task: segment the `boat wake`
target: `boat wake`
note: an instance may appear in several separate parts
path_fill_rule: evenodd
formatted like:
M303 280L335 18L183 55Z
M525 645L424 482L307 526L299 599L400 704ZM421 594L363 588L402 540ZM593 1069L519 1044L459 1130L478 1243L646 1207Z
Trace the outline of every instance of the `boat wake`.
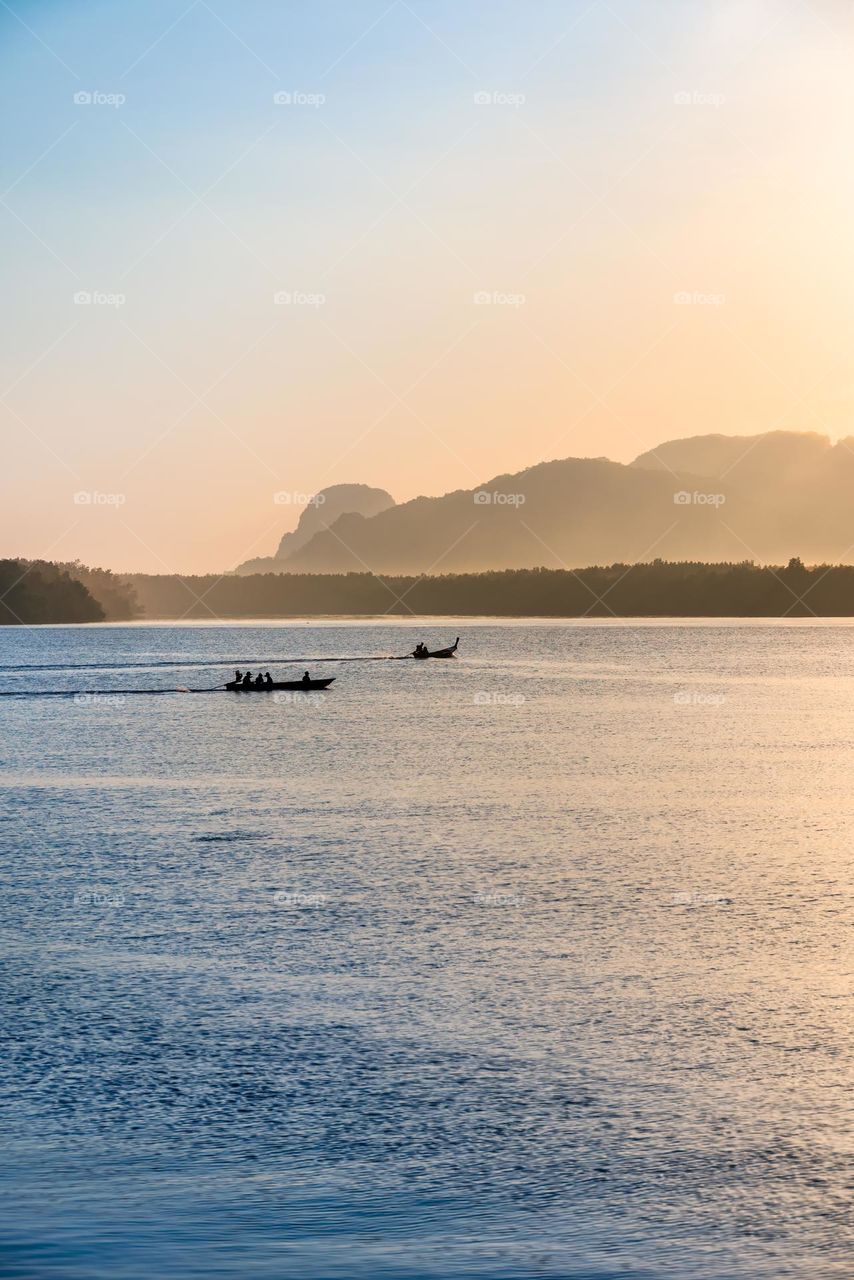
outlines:
M43 698L47 697L80 699L85 698L101 698L117 701L126 697L133 696L171 694L192 694L216 692L225 692L224 684L196 689L182 686L154 689L126 689L122 688L100 689L0 691L0 698Z

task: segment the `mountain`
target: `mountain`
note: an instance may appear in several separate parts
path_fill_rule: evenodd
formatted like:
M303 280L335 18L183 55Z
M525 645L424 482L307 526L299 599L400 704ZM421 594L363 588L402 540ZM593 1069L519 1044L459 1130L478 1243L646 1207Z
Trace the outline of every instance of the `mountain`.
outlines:
M296 530L283 535L275 556L256 558L240 565L236 571L240 574L284 571L283 561L306 545L315 534L334 524L342 515L355 514L365 517L372 517L395 505L394 500L385 490L362 484L336 484L323 489L309 499L303 507ZM281 494L276 497L294 499L299 495Z
M329 573L370 569L377 573L458 573L507 568L578 566L654 559L783 562L795 554L810 562L846 560L854 550L854 439L832 444L827 437L808 433L774 432L750 437L705 436L667 442L625 465L602 459L567 459L543 463L516 474L499 476L474 489L457 491L437 498L420 497L370 515L348 511L332 523L330 508L312 514L313 535L275 561L277 571Z
M787 553L798 554L812 562L850 560L854 551L854 438L845 438L834 444L821 434L777 431L748 437L703 436L668 442L636 459L633 465L647 470L670 467L703 476L708 484L718 486L729 495L721 516L754 550L755 558L767 561L786 558Z
M778 482L799 481L814 473L818 474L833 453L829 438L815 433L800 433L775 431L746 437L716 434L692 437L666 442L639 456L632 465L646 469L674 471L719 478L731 475L733 481L742 487L767 478L773 472Z

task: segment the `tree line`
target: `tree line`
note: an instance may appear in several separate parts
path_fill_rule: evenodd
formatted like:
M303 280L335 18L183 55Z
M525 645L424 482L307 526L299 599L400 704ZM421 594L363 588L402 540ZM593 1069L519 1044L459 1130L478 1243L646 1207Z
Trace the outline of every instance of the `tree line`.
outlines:
M784 566L758 566L753 563L652 562L559 570L539 568L432 576L381 576L368 573L219 575L118 575L79 564L15 560L0 560L0 625L131 620L139 616L158 619L275 618L314 616L391 616L602 617L765 617L854 616L854 565L805 566L797 557Z
M129 579L146 617L199 619L289 617L323 615L402 615L590 617L629 616L758 616L763 617L854 616L854 565L806 567L796 558L784 566L758 566L753 563L652 562L559 570L539 568L422 577L364 573L328 574L270 574L214 576L131 575Z
M48 623L80 623L100 621L104 619L104 611L84 585L57 566L46 564L32 565L18 560L1 560L0 565L0 625L12 625Z
M132 585L110 571L86 566L78 562L61 563L15 559L0 560L0 625L30 625L42 623L86 623L107 620L129 620L139 615L140 609Z

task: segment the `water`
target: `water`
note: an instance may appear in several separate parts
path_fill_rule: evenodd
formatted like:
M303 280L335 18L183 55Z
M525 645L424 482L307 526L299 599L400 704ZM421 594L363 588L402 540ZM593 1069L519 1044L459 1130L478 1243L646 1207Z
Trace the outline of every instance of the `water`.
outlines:
M2 1275L70 1280L214 1277L401 1278L838 1278L851 1276L851 855L854 812L854 628L844 624L430 624L111 626L0 630L0 690L101 690L88 698L0 697L4 1089ZM405 653L418 638L441 644L462 633L460 661L312 666L338 678L330 693L287 700L221 693L120 696L123 689L213 686L240 664L276 666L285 656Z

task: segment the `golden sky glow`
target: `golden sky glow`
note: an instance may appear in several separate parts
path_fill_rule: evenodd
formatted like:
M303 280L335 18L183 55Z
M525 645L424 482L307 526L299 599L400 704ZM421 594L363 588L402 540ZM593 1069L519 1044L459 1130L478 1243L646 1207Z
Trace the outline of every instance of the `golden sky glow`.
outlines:
M13 275L4 300L3 378L7 451L2 518L2 554L74 558L124 569L208 571L271 551L299 512L273 504L275 491L313 492L327 483L358 480L387 488L398 500L465 487L552 457L603 455L626 461L664 439L710 431L743 434L780 427L849 434L854 397L850 361L854 10L842 0L732 2L492 3L332 4L294 16L269 3L220 5L228 29L199 7L171 28L175 9L158 0L140 10L79 2L29 5L26 29L7 14L2 20L3 104L18 130L3 160L3 232Z

